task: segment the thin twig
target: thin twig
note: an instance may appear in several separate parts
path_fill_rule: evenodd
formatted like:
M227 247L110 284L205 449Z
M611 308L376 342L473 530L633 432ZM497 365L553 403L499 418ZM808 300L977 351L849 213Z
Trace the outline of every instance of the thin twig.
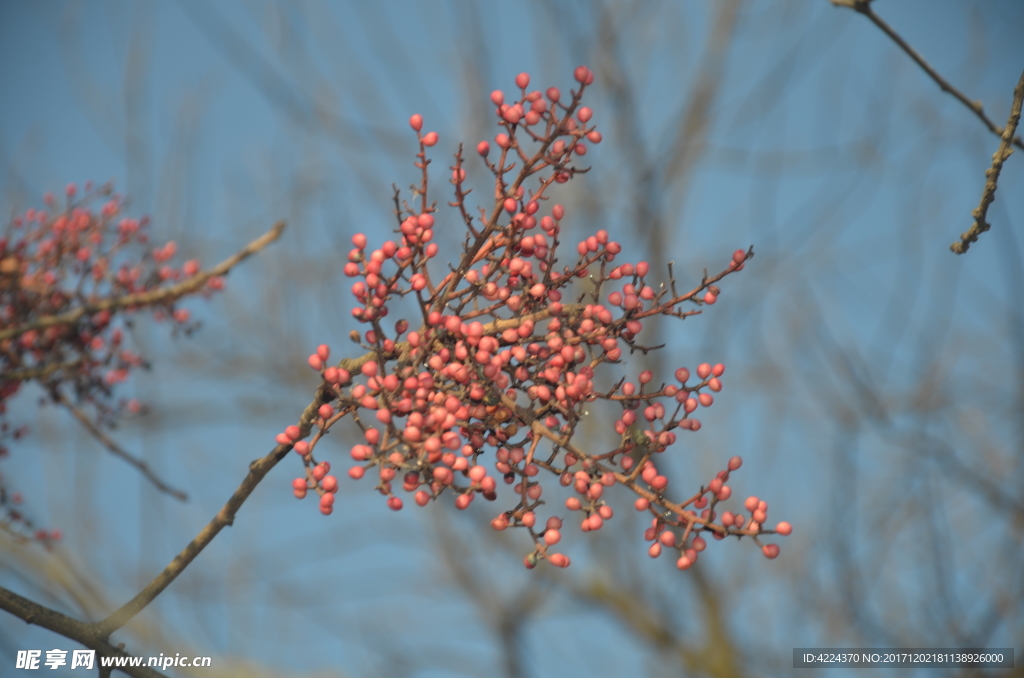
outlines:
M66 408L92 436L113 454L121 458L137 469L160 490L183 502L187 500L187 496L183 491L173 488L161 480L150 468L147 463L139 459L122 448L112 439L108 436L77 406L73 403L62 393L55 391L55 395L57 402Z
M107 638L96 629L94 624L85 623L27 599L3 587L0 587L0 608L27 623L41 627L68 638L96 651L98 657L132 657L121 648L110 644ZM162 678L167 675L146 666L132 666L130 662L117 666L117 670L135 678ZM102 668L102 664L98 659L97 663Z
M1004 162L1012 153L1011 141L1020 120L1024 95L1024 71L1014 91L1014 97L1009 117L998 148L993 155L991 167L985 171L986 181L979 205L972 213L974 222L968 231L962 234L959 241L954 242L949 248L956 254L964 254L969 248L970 244L976 241L980 233L990 230L990 225L986 220L989 205L994 201L994 195L997 189L997 182Z
M939 74L933 67L890 26L871 10L870 4L871 0L831 0L833 5L847 7L867 17L887 35L927 73L942 90L952 95L974 113L986 126L990 131L998 136L1003 136L1004 130L991 121L985 113L981 102L971 100ZM1011 130L1012 144L1024 150L1024 141L1019 137L1014 137Z
M151 291L102 299L70 310L61 314L41 317L21 325L0 330L0 340L18 336L28 331L58 325L71 325L83 316L106 310L112 310L129 307L149 306L176 299L199 289L211 278L224 275L240 262L259 251L278 238L285 227L285 221L279 221L266 233L250 243L240 251L209 270L197 274L173 286Z

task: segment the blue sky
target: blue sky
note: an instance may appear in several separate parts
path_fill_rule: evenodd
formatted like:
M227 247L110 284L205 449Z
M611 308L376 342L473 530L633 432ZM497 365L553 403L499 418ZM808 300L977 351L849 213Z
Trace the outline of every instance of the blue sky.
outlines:
M636 220L645 185L629 158L651 158L656 184L707 46L711 20L706 3L626 3L610 9L623 42L611 45L600 13L585 3L537 3L520 8L487 3L125 3L8 3L0 10L1 204L6 213L39 205L41 195L72 182L112 180L131 197L133 213L152 215L157 238L178 240L184 257L217 262L282 218L290 221L284 240L231 275L225 296L191 307L205 327L188 341L171 340L165 328L141 322L134 338L156 364L125 389L153 406L153 416L119 429L119 439L192 495L185 506L159 495L55 412L38 413L30 396L17 406L35 433L0 469L25 491L33 515L68 535L56 558L101 593L91 610L110 610L147 582L218 509L254 460L307 403L316 381L304 358L321 341L347 351L349 296L340 268L355 231L379 243L390 227L391 187L416 181L407 116L418 111L439 134L434 177L458 144L492 136L486 94L527 70L537 86L571 87L572 66L620 58L636 101L636 138L614 124L617 103L608 81L596 81L591 104L606 141L592 152L594 170L563 193L575 235L606 226L625 243L627 261L653 256ZM997 139L861 16L821 3L744 3L694 170L660 187L649 204L665 228L663 260L675 260L682 286L752 243L758 256L706 315L661 330L668 345L662 368L721 361L729 365L725 389L672 470L693 485L737 452L747 459L736 492L768 498L775 516L799 526L778 560L767 564L750 544L715 544L703 562L731 603L729 625L745 643L785 657L795 645L879 643L829 623L835 610L800 599L839 589L844 552L893 592L905 583L909 636L943 645L919 603L937 586L924 562L948 552L955 600L969 626L988 592L970 573L984 570L981 555L1014 531L1000 518L983 529L959 526L962 516L991 508L956 484L907 440L944 439L967 461L1000 469L1011 492L1021 476L1013 384L1020 338L1022 159L1010 157L989 215L994 228L962 258L948 253L948 244L969 225ZM439 553L438 523L454 526L478 574L498 598L540 588L548 598L522 637L529 675L671 671L673 664L605 611L585 605L562 585L520 572L522 540L475 536L490 515L391 511L367 487L348 482L330 520L291 498L288 484L299 468L284 462L258 489L231 530L220 537L144 617L167 630L163 638L134 629L143 655L187 647L234 664L243 660L306 674L490 675L500 668L500 646ZM1001 126L1024 61L1024 7L1017 3L879 2L874 8L950 80L975 97ZM886 518L886 491L905 498L891 507L909 518L941 497L954 532L919 541ZM660 597L695 591L683 575L643 556L642 528L616 534ZM54 586L52 578L29 572L21 555L3 561L3 584L26 592ZM575 530L568 540L577 572L600 576L610 546L588 546ZM11 647L62 646L52 635L0 618ZM863 399L878 397L893 411L888 429L857 418ZM934 392L952 402L920 416L900 407ZM896 635L893 611L873 597L868 608ZM1021 618L1013 616L994 638L1019 643ZM407 649L410 668L386 657L395 644ZM457 221L452 219L442 242L457 247ZM81 614L63 593L49 600ZM920 385L933 371L942 377L929 389ZM887 539L904 549L877 550Z

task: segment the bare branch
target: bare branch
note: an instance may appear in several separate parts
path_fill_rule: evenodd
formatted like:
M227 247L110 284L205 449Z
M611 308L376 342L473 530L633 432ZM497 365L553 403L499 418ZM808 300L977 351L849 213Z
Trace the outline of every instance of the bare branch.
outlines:
M187 495L183 491L173 488L160 479L145 462L123 449L112 439L108 436L77 406L73 403L62 393L55 390L54 394L58 403L66 408L92 436L113 454L121 458L137 469L160 490L181 501L187 501Z
M120 647L109 644L107 637L92 624L85 623L29 600L3 587L0 587L0 608L30 624L41 627L75 641L95 651L99 657L132 657ZM166 674L145 666L134 667L127 664L123 666L118 666L117 670L135 678L160 678ZM104 668L100 667L101 675Z
M224 527L232 525L237 511L256 487L275 465L284 458L292 448L292 445L279 444L264 457L251 463L247 474L238 488L215 516L183 550L165 567L163 571L132 599L104 620L98 623L97 627L104 638L123 626L141 611L181 574L184 570L217 535ZM334 397L329 388L322 385L311 403L303 411L298 424L303 437L308 435L317 416L319 406L328 402ZM342 360L342 367L356 369L367 360L358 361Z
M992 133L1003 137L1004 130L991 121L985 113L981 102L976 100L972 101L964 94L945 79L912 47L891 27L876 14L872 10L870 6L871 0L831 0L833 5L852 9L868 18L885 33L931 77L942 90L952 95L978 117ZM1019 137L1013 137L1013 129L1010 133L1013 145L1024 150L1024 141Z
M1024 98L1024 71L1014 91L1014 96L1007 124L1001 137L999 147L993 155L992 166L985 171L986 181L979 206L973 211L974 222L968 231L962 234L960 240L953 243L950 248L955 254L964 254L969 248L970 244L976 241L980 233L990 230L990 225L986 220L988 207L994 200L994 195L997 189L997 181L1004 162L1012 153L1011 141L1019 122Z

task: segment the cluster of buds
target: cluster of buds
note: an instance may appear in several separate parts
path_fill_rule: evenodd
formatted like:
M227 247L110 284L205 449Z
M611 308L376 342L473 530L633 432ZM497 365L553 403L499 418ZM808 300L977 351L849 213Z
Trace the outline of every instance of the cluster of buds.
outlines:
M324 343L307 361L321 375L324 398L309 441L295 425L278 434L277 443L291 446L304 462L305 474L292 482L295 497L316 493L321 513L332 514L339 482L329 462L316 460L318 444L337 421L353 419L363 439L351 449L350 479L371 476L393 510L404 507L396 482L421 507L448 494L464 510L478 497L496 502L500 485L510 486L513 503L490 523L496 531L516 526L528 530L535 546L523 562L532 569L541 559L561 567L569 566L568 556L550 549L561 542L562 517L537 517L545 501L544 477L552 477L577 491L564 502L567 509L582 514L582 531L597 531L614 516L604 491L620 484L639 496L635 508L652 513L651 556L674 547L681 570L690 567L707 543L702 535L749 537L756 542L769 533L789 534L788 523L766 529L767 504L754 498L750 519L726 511L716 523L715 506L732 495L726 480L742 461L733 457L726 470L684 503L667 497L668 478L657 471L656 460L677 442L676 431L699 431L698 407L710 407L721 388L725 365L699 364L696 384L685 366L675 370L675 383L658 383L649 370L600 388L602 368L623 365L626 356L661 348L640 343L645 319L657 315L685 318L716 302L722 291L714 283L742 269L753 251L735 250L724 269L687 292L679 292L670 266L667 284L653 282L649 264L617 261L623 247L602 229L580 241L568 266L558 259L566 210L559 203L546 208L552 187L588 170L576 164L602 136L592 124L593 111L579 104L594 75L583 65L574 71L579 87L565 99L557 88L529 91L530 76L521 73L515 80L519 95L508 100L502 91L490 95L501 132L494 139L499 156L492 160L490 141L481 141L475 148L494 177L494 202L474 217L465 203L469 193L461 146L450 169L456 209L466 233L460 257L441 276L431 264L440 252L434 237L436 205L428 201L428 148L439 142L436 132L423 133L423 118L415 114L409 121L421 145L415 164L422 174L412 206L395 194L396 237L369 251L365 234L355 234L344 272L355 279L353 318L369 327L350 336L366 353L330 366L330 347ZM617 408L611 449L587 452L573 442L592 407ZM384 321L400 305L413 307L411 320ZM762 546L768 558L778 555L778 545Z
M4 438L8 437L7 404L25 382L34 381L41 385L51 400L74 407L87 403L94 411L94 425L109 425L124 414L136 414L143 408L136 399L115 398L115 385L126 380L133 369L148 366L143 357L128 346L125 330L131 326L130 315L148 309L157 321L171 319L176 332L190 333L196 328L188 309L176 305L186 294L209 294L224 287L222 277L210 276L197 285L176 291L168 288L201 275L199 263L192 259L177 267L171 264L177 251L174 241L155 247L148 240L147 221L121 216L126 203L106 185L97 188L86 182L81 191L73 184L66 187L62 202L50 193L44 197L45 209L30 209L10 220L0 240L0 434L0 458L8 453ZM23 527L29 524L19 507L20 494L7 491L0 483L0 520ZM54 533L30 530L38 538L52 539ZM26 429L18 427L10 438L21 437Z

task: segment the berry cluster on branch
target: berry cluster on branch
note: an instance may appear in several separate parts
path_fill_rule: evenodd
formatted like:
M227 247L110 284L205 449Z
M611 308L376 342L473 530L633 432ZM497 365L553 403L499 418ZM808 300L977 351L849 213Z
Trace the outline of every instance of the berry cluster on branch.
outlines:
M325 395L310 439L295 425L277 435L277 443L291 446L304 462L305 474L292 482L297 499L315 492L321 513L332 514L339 483L328 462L316 460L317 445L339 420L352 419L364 441L351 448L350 479L375 475L376 487L395 511L405 506L396 483L421 507L449 493L462 510L478 496L497 501L499 485L511 485L513 503L490 523L496 531L519 526L530 533L535 546L523 562L532 569L541 559L564 568L569 558L550 549L560 542L563 519L555 515L540 523L545 474L576 490L564 506L582 515L582 531L597 531L614 513L604 499L605 490L620 484L639 496L634 507L652 515L650 556L674 549L679 569L689 569L706 545L705 535L747 537L758 543L765 534L790 534L788 522L766 529L768 504L753 496L744 503L751 516L715 509L733 493L727 481L743 462L738 458L685 501L672 501L667 494L668 478L657 471L656 460L677 442L676 431L699 431L698 406L709 407L722 387L723 365L699 364L695 384L685 366L675 371L675 382L656 385L650 370L600 389L602 367L624 364L626 356L660 349L640 342L644 320L657 314L683 319L718 301L720 280L742 269L754 251L736 250L723 270L687 292L679 292L670 266L667 285L652 282L648 263L617 263L622 247L603 229L577 243L574 261L566 266L559 261L564 206L545 207L556 187L587 171L577 164L590 145L602 142L590 108L580 105L594 74L582 65L573 73L579 86L565 99L557 88L529 91L529 74L516 76L518 95L508 100L501 90L490 95L501 132L494 137L497 159L486 139L475 148L494 177L494 202L471 214L461 145L449 170L455 198L448 204L458 212L466 231L460 258L442 273L434 263L440 251L434 238L437 204L429 200L428 149L439 142L437 132L423 133L423 117L414 114L408 121L420 142L415 164L421 181L412 187L412 205L395 192L396 237L369 251L366 234L355 234L344 273L355 279L353 317L368 328L351 336L367 353L329 366L330 347L323 343L307 361L322 377ZM597 400L617 409L614 444L602 451L582 450L573 439ZM384 322L391 309L411 306L412 319ZM768 543L761 548L770 559L778 556L779 546Z
M174 265L177 248L173 241L154 247L147 232L148 220L123 216L126 201L108 184L96 188L89 181L81 189L73 184L66 186L62 203L50 193L44 197L45 209L29 209L10 220L0 239L0 459L8 454L6 440L23 438L27 428L13 427L5 420L9 402L27 382L37 382L45 394L40 402L63 406L99 442L143 473L159 490L184 500L185 494L162 483L145 463L121 449L102 429L113 428L121 417L141 412L144 406L135 399L116 398L116 389L135 369L149 367L143 356L131 348L128 334L138 313L147 312L157 321L170 320L174 333L189 335L199 326L179 301L190 296L208 297L224 287L223 276L236 264L279 236L283 223L230 258L205 272L196 259ZM20 535L31 534L45 543L59 537L59 531L36 530L21 508L22 494L7 490L0 475L0 525Z

